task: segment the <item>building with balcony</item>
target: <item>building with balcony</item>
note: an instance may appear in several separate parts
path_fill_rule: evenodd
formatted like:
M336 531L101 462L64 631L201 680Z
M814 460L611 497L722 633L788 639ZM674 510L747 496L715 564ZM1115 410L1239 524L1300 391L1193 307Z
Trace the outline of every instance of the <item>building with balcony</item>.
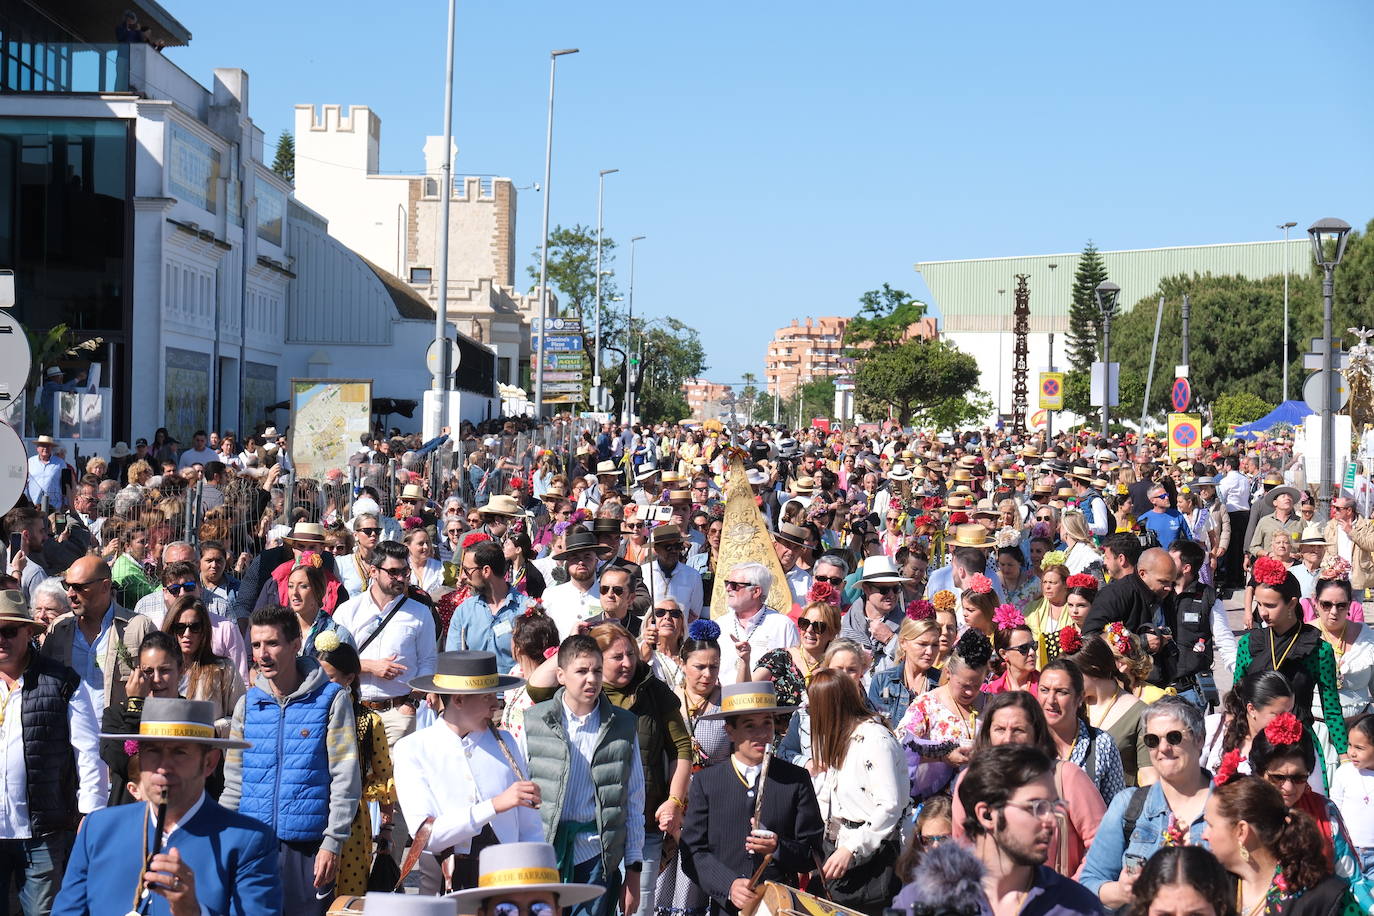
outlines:
M151 0L136 4L144 23L164 49L112 41L126 6L109 0L27 0L0 8L0 266L16 272L17 320L34 330L66 324L82 339L100 338L101 381L108 386L107 442L149 435L161 426L186 443L196 428L249 430L290 424L289 414L268 409L288 396L290 378L372 378L374 397L417 399L430 382L424 356L434 328L434 309L424 298L379 265L368 262L331 236L327 219L295 200L292 186L264 165L264 136L249 114L249 75L235 68L216 69L209 89L175 66L175 48L191 41L191 31ZM497 409L494 353L485 344L459 334L460 364L454 375L466 419L481 419ZM102 450L101 443L85 442L81 451Z
M843 317L808 317L801 321L794 319L788 327L778 329L768 346L765 358L766 391L776 397L786 397L799 386L816 378L849 374L852 369L844 355L844 333L850 319ZM908 327L905 339L934 338L937 334L935 318L924 318Z
M730 385L714 383L698 378L685 379L682 385L683 394L688 403L692 418L699 421L726 416L731 412L721 402L733 393Z

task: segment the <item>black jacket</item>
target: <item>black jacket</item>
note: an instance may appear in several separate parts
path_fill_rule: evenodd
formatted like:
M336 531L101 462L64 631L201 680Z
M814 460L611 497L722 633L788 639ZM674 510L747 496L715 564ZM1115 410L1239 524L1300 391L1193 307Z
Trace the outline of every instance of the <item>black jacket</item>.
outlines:
M723 911L738 912L729 899L731 885L736 878L749 878L758 867L760 858L747 852L744 844L755 803L752 790L747 790L731 761L729 757L698 773L692 781L680 839L685 875L704 889ZM768 771L760 826L778 834L778 848L761 879L786 884L795 880L795 875L813 869L813 857L821 854L824 827L810 776L805 770L774 757Z
M1130 632L1136 633L1154 628L1156 606L1162 611L1165 625L1173 629L1175 608L1172 600L1167 596L1162 601L1148 589L1138 574L1134 573L1121 579L1113 580L1098 592L1082 628L1084 634L1090 635L1100 633L1111 623L1121 621Z
M34 836L77 828L80 818L77 805L77 774L68 718L70 699L80 685L80 678L72 668L33 652L25 673L21 709L25 765L27 772L29 817Z

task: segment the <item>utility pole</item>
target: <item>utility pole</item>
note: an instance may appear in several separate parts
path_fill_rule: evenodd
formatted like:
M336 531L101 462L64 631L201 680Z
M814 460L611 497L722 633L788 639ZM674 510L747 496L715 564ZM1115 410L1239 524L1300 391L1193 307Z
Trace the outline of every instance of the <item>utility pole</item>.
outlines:
M438 291L435 326L435 344L436 356L433 380L438 421L433 428L433 435L437 436L442 428L449 424L448 409L448 391L451 382L450 349L447 332L447 306L450 216L452 188L452 102L454 70L454 39L456 16L456 0L449 0L446 48L446 70L443 113L444 155L441 171L441 209L437 257L438 279Z
M617 173L618 169L599 170L597 213L597 236L595 290L595 341L592 390L594 402L593 410L603 410L601 368L602 348L601 343L601 305L603 211L604 181L605 175Z

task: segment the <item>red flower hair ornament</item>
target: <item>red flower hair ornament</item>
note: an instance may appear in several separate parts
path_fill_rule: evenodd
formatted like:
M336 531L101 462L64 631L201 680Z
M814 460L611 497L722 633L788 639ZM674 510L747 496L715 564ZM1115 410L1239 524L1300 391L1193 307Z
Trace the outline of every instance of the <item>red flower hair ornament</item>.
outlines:
M1291 712L1285 712L1276 716L1264 729L1265 735L1271 745L1292 745L1300 742L1304 732L1303 726L1297 717Z
M1071 654L1075 653L1081 649L1083 644L1082 638L1080 632L1071 625L1061 629L1058 634L1058 638L1060 649L1062 654Z
M478 531L479 532L469 532L462 540L461 545L464 550L468 550L474 546L483 542L493 540L491 536L487 533Z
M967 524L970 520L968 514L961 511L955 511L949 516L948 526L953 527L962 524Z
M924 599L916 599L909 603L905 609L905 613L908 618L914 621L919 621L935 618L935 607L933 603Z
M985 575L979 573L970 577L967 582L967 589L977 595L985 595L992 591L993 586L991 580Z
M1104 636L1117 655L1129 658L1133 652L1133 646L1128 632L1123 622L1117 621L1110 624L1104 631Z
M1239 749L1234 749L1224 754L1215 775L1215 782L1217 786L1224 785L1237 775L1239 765L1243 759Z
M998 606L994 611L993 620L998 630L1008 630L1025 626L1025 619L1021 612L1012 604L1005 603Z
M820 581L814 581L807 594L807 603L821 602L831 606L838 606L841 602L841 593L828 582Z
M1283 584L1289 574L1287 567L1279 560L1267 556L1256 559L1253 568L1253 578L1256 583L1272 587L1277 587Z
M1077 573L1069 576L1066 582L1066 588L1086 588L1096 591L1099 587L1096 578L1090 574L1084 573Z

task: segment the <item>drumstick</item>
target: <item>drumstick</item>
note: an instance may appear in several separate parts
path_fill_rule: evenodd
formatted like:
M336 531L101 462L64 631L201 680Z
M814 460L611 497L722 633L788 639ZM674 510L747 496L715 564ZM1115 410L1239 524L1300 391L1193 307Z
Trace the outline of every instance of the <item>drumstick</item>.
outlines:
M772 857L772 853L766 853L761 862L749 880L748 888L752 891L757 887L765 870L770 862Z

